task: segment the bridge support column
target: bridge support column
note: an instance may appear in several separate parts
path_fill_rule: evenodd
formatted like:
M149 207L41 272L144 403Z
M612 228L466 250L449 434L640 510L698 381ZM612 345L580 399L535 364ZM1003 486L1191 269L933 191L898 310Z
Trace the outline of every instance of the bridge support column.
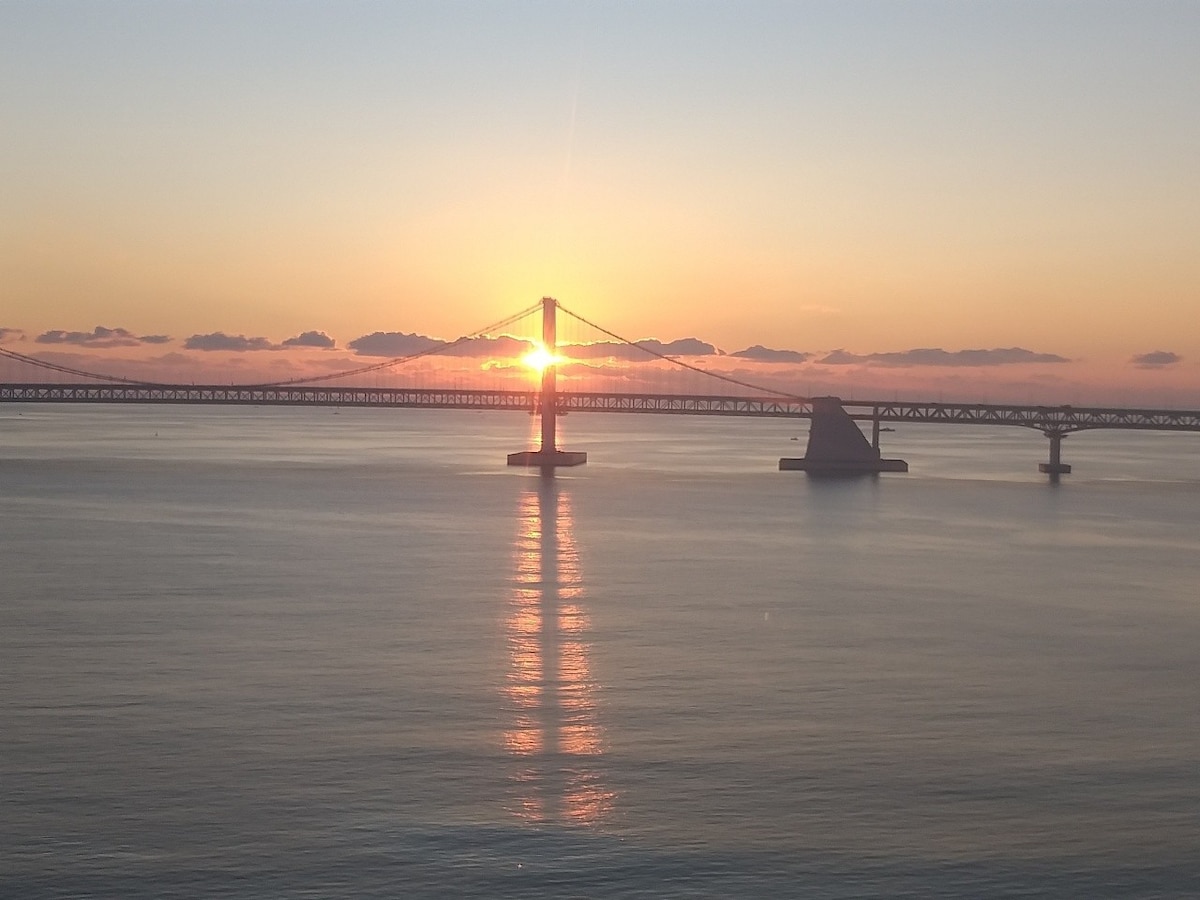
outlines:
M1067 433L1058 431L1049 431L1044 432L1050 441L1049 462L1039 464L1039 472L1050 475L1052 480L1056 480L1059 475L1070 473L1072 469L1071 465L1063 463L1061 459L1061 443Z
M847 476L888 472L908 472L908 466L904 459L882 459L878 445L878 416L873 429L873 444L869 443L858 426L845 410L836 396L812 399L812 415L806 455L802 458L782 458L779 462L779 470L805 471L812 475Z
M511 466L529 466L547 468L583 465L587 460L586 452L559 450L556 445L557 411L556 364L555 359L557 343L556 330L556 317L557 301L549 296L542 299L543 311L543 345L549 356L549 360L543 369L540 398L541 434L541 447L534 451L524 451L508 454L507 463Z

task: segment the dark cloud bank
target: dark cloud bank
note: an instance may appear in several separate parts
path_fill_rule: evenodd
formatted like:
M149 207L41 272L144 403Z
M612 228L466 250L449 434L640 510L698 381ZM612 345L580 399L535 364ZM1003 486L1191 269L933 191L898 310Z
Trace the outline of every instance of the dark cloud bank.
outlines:
M939 367L981 367L1003 365L1037 363L1069 363L1069 358L1049 353L1039 353L1022 348L992 349L971 349L951 352L940 348L923 348L904 351L864 354L856 354L843 350L836 350L817 361L825 365L840 365L863 364L890 367L934 366Z
M439 355L459 357L516 356L529 351L530 342L508 336L479 338L457 342L445 341L414 333L392 332L375 332L348 342L347 347L359 355L390 358L409 356L442 348L447 348Z
M123 328L108 328L97 325L92 332L53 330L44 333L35 338L35 342L40 344L63 345L97 348L110 348L165 344L172 340L167 335L148 335L138 336Z
M349 342L347 347L360 355L384 357L401 357L430 351L442 347L448 348L442 355L467 358L514 357L527 353L531 346L530 341L505 335L497 337L484 337L454 342L445 341L414 333L392 332L375 332ZM639 341L633 346L615 342L602 342L569 346L571 356L577 360L614 359L637 361L652 358L653 354L668 356L693 356L722 355L713 345L695 338L686 338L664 343L654 339Z
M334 349L336 345L335 341L323 332L313 331L307 331L295 337L287 339L282 342L282 347L304 347L324 349Z
M761 345L756 345L734 353L729 356L762 362L795 363L801 363L810 359L813 354L791 350L770 349Z
M207 351L225 351L244 352L280 349L279 345L274 344L265 337L247 337L243 335L228 335L223 332L216 332L204 335L193 335L186 340L184 344L185 349Z
M862 365L884 367L979 367L1039 363L1069 363L1070 359L1053 353L1040 353L1022 348L970 349L951 352L939 347L861 354L839 349L818 358L812 353L756 345L728 354L707 342L692 336L666 342L648 337L631 345L615 341L601 341L562 348L574 359L581 362L612 360L643 363L658 357L727 357L768 364L813 364L829 366ZM532 347L531 341L506 335L447 341L415 333L377 331L354 339L345 346L357 355L384 358L405 357L435 351L446 357L495 359L518 358ZM231 335L221 331L192 335L183 342L184 349L241 353L301 348L325 350L336 349L336 342L323 331L309 330L278 343L261 336ZM125 329L98 326L91 332L48 331L35 338L37 343L96 348L111 348L170 343L171 339L164 335L137 335ZM1131 364L1144 368L1158 368L1177 364L1182 358L1173 352L1156 351L1132 357ZM21 329L0 328L0 340L25 338Z
M1142 354L1133 357L1132 364L1141 368L1158 368L1175 365L1181 361L1182 357L1174 352L1161 350Z
M230 335L220 332L193 335L184 342L185 349L205 351L224 351L239 352L272 351L298 347L305 348L331 349L336 346L335 342L321 331L306 331L299 335L285 340L277 345L265 337L247 337L243 335Z
M689 337L667 342L663 342L656 339L645 339L638 341L633 345L615 342L601 342L571 346L570 351L572 358L584 360L603 359L618 359L628 361L642 361L659 356L687 356L691 357L723 355L714 345L693 337Z
M940 367L977 367L1037 363L1069 363L1068 358L1053 353L1039 353L1022 348L951 350L926 348L884 353L856 354L838 349L817 360L812 353L756 345L728 354L701 339L690 337L667 342L646 338L631 345L609 340L561 348L577 361L619 360L629 362L644 362L660 356L677 357L725 356L763 363L846 365L857 364L897 367L935 366ZM414 333L376 332L353 340L346 346L360 356L403 357L447 347L440 355L472 358L517 357L529 350L529 341L507 336L467 340L454 344Z

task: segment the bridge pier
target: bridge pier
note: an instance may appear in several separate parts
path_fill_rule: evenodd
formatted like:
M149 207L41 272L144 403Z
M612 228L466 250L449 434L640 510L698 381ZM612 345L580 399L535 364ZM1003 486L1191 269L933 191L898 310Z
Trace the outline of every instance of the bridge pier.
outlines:
M1052 480L1056 480L1060 474L1069 474L1072 470L1071 465L1063 463L1061 459L1061 443L1067 432L1053 430L1043 432L1050 440L1049 462L1039 464L1039 472L1050 475Z
M812 475L848 476L886 472L908 472L908 466L905 460L881 458L879 447L879 417L875 417L871 443L867 440L858 426L841 405L840 397L824 397L812 399L812 416L806 455L802 458L780 458L779 469L786 471L805 471Z
M525 466L547 468L577 466L587 462L586 452L561 450L557 448L557 397L555 353L557 344L556 329L556 317L557 301L549 296L542 299L543 311L543 344L550 357L542 372L540 400L541 432L541 447L537 450L523 451L507 454L507 464L511 466Z

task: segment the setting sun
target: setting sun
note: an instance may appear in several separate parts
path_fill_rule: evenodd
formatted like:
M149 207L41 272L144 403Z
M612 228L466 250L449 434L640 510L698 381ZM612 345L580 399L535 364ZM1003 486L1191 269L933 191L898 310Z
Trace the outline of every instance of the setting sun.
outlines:
M533 350L526 354L521 358L521 362L525 365L539 372L543 371L546 367L557 364L563 361L563 358L551 352L543 345L538 344Z

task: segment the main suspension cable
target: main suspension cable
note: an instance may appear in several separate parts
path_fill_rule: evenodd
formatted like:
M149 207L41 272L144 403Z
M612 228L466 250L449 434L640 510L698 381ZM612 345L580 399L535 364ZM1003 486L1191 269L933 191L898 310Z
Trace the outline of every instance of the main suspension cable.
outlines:
M326 381L393 367L424 357L441 353L461 344L509 325L541 308L541 304L537 303L521 311L461 337L451 342L443 342L419 352L348 370L322 375L265 383L229 385L233 387L257 388L280 387ZM56 363L23 354L0 346L0 356L40 368L98 381L125 384L133 386L153 388L172 387L170 384L130 378L93 372Z
M113 382L143 387L165 387L170 386L159 382L153 382L97 373L58 364L27 355L5 348L0 347L0 355L24 363L40 368L100 381Z
M630 340L595 323L559 304L558 308L568 315L606 335L620 342L634 347L650 355L682 368L734 385L802 402L808 402L809 399L792 393L751 383L729 376L707 370L654 350L638 342Z
M288 380L242 386L256 388L280 387L321 382L368 373L401 365L425 357L445 352L452 348L504 327L529 315L542 307L540 301L521 311L450 342L445 342L406 356L392 358L385 361L339 372L307 377L299 377Z

